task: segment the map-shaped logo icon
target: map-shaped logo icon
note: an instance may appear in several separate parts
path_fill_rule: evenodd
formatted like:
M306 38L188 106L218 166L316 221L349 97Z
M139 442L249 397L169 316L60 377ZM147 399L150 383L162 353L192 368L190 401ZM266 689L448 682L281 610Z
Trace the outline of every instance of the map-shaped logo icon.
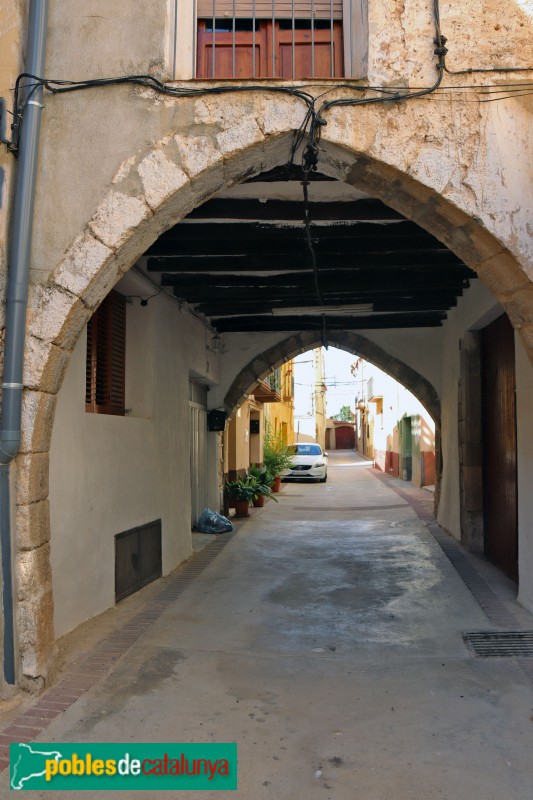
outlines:
M11 789L16 790L26 789L32 787L26 785L33 779L41 779L45 777L47 761L53 760L57 761L62 758L62 753L45 749L46 745L40 748L38 744L33 744L19 743L11 745Z

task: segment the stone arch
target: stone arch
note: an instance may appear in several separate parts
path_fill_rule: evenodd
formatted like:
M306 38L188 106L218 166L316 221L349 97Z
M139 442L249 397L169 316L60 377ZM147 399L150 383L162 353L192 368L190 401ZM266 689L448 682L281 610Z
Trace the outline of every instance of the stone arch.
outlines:
M353 332L343 331L333 331L328 333L328 344L363 357L389 374L415 395L428 411L437 426L440 426L440 401L436 391L430 382L413 369L400 360L389 354L381 347L363 336ZM256 357L237 374L225 397L224 403L228 416L241 403L255 382L296 355L322 345L320 335L312 331L305 331L288 337Z
M294 99L276 97L269 105L264 96L247 104L241 115L230 114L224 97L202 101L207 111L190 136L169 135L126 160L109 182L109 190L45 282L31 286L27 326L21 451L17 458L18 612L19 644L25 676L43 676L53 641L51 575L49 554L48 457L56 400L70 355L86 321L114 285L144 251L163 232L222 189L285 162L294 130L299 129L304 111ZM373 149L364 127L366 114L347 112L348 126L339 124L339 109L323 131L320 167L330 174L372 194L436 236L474 270L506 310L515 327L519 328L526 350L533 356L533 287L521 264L473 214L444 198L417 170L388 163L385 154ZM431 413L436 413L438 399L413 377L409 382ZM379 360L359 343L356 349L379 365ZM234 404L242 387L236 386L227 403Z

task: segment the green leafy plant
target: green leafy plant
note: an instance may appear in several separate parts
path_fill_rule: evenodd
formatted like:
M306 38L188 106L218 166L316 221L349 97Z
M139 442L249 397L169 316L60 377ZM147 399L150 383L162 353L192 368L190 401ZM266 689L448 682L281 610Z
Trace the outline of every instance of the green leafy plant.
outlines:
M271 424L267 422L264 439L263 452L263 463L268 473L275 478L279 476L286 470L291 469L293 462L293 454L283 440L281 431L276 432L272 430Z
M246 501L251 502L253 498L257 493L258 481L252 476L247 474L243 477L239 477L234 481L226 481L226 490L231 497L238 501Z
M261 466L251 465L248 473L257 481L256 492L253 499L260 495L267 497L278 503L277 499L272 493L271 489L274 479L265 466Z

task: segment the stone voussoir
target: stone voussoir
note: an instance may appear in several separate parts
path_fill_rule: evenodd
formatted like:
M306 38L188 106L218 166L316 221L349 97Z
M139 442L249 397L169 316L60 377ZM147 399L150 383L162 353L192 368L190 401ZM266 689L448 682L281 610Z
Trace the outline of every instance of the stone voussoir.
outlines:
M137 167L142 182L145 200L149 207L154 211L166 202L189 181L188 175L172 161L168 159L162 150L155 150L143 159Z
M23 379L25 387L53 394L59 391L69 359L69 354L64 350L50 343L29 334L26 338Z
M57 287L38 284L30 287L28 313L28 330L30 335L68 350L73 346L81 329L86 323L90 315L84 303L74 295Z
M193 179L205 171L214 167L217 162L222 162L223 158L222 154L211 137L206 136L186 137L179 135L175 135L174 140L181 161L181 165L184 171Z
M123 245L139 225L152 214L151 209L142 198L126 195L113 189L106 196L89 224L89 228L93 233L103 244L112 249L116 249Z
M56 285L65 289L79 297L83 297L93 278L106 268L107 262L114 255L113 250L97 239L90 231L86 230L76 238L68 250L63 260L54 274L53 280Z
M52 425L57 399L57 395L25 389L23 393L22 406L21 438L20 453L45 452L49 450L52 432Z
M17 596L19 601L27 601L33 597L41 596L43 592L51 588L52 582L52 577L50 559L50 545L47 541L39 547L29 550L20 551L17 555Z
M44 500L48 497L48 453L30 453L26 454L21 454L16 458L17 472L16 484L17 486L17 502L22 505L29 504Z
M17 603L18 637L18 643L21 654L23 673L31 678L46 674L53 646L53 599L52 590L48 589L38 596L21 602Z
M46 499L32 504L22 505L18 505L16 510L17 528L17 541L18 549L22 551L29 550L40 547L50 540L49 507L49 500Z

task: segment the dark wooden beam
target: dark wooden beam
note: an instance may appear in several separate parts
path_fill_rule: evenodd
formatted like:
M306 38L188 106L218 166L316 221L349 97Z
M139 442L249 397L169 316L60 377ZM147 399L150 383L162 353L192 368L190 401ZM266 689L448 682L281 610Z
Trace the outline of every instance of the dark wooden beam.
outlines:
M246 275L220 274L214 275L204 274L163 274L160 282L165 286L172 286L185 292L204 291L207 287L211 289L246 288L252 292L258 288L278 288L283 287L306 288L313 279L313 273L300 271L292 272L287 271L276 275ZM471 270L461 265L455 265L442 269L438 269L414 267L395 270L386 276L386 283L390 288L416 286L464 286L464 282L471 276ZM383 272L376 268L369 270L350 270L343 271L329 270L318 275L322 287L365 288L373 285L381 286L385 283Z
M310 271L310 266L307 254L301 245L298 254L285 254L279 253L275 257L258 252L252 254L230 255L223 256L215 255L192 257L172 254L164 257L149 257L147 267L149 272L180 273L202 274L208 272L216 273L235 272L261 272ZM382 270L394 270L412 266L427 269L460 265L467 269L451 251L439 245L439 248L414 248L380 253L377 248L373 252L362 253L353 249L343 253L333 252L320 259L320 271L326 271L343 269L348 271L375 268ZM469 270L469 277L475 277L475 273Z
M422 282L408 279L391 281L384 281L379 275L359 283L333 284L319 278L319 288L325 302L328 297L328 304L338 301L347 302L367 302L377 298L399 293L409 296L423 297L432 292L450 291L461 294L463 288L468 288L468 281L458 281L445 275L435 275ZM192 303L207 302L228 302L241 300L247 303L260 296L263 302L271 302L284 299L305 300L317 296L314 283L311 279L299 286L265 286L261 284L237 287L233 286L223 286L213 287L208 284L203 287L187 288L174 287L174 294ZM295 305L303 305L300 301Z
M302 181L302 169L300 165L296 164L287 164L285 165L276 167L271 170L261 173L246 180L245 183L270 182ZM308 180L311 182L334 182L336 179L317 171L308 173Z
M237 222L216 223L194 223L178 225L163 234L147 251L146 255L213 254L256 252L260 245L268 247L269 252L297 252L305 238L304 225L290 225ZM437 239L412 222L402 221L380 224L366 222L331 225L311 225L311 236L318 246L323 243L328 247L346 245L346 239L352 249L355 241L363 246L379 245L380 250L387 249L389 245L395 249L403 246L444 248Z
M440 294L434 297L408 298L397 296L393 296L373 302L373 312L377 313L439 311L446 311L458 304L455 294ZM208 303L196 305L197 311L208 317L216 324L217 320L225 317L238 316L250 317L255 314L262 315L271 315L273 306L277 309L284 308L290 309L295 307L295 302L281 301L276 304L250 301L238 303ZM318 301L307 301L306 305L319 307Z
M304 207L301 200L296 201L266 200L266 202L253 199L214 199L203 204L195 209L188 215L187 220L203 219L207 220L218 219L228 220L231 225L231 220L251 220L304 221ZM381 221L406 220L403 216L393 209L376 200L363 200L340 202L309 202L310 219L315 222L319 220L340 221Z
M351 330L397 328L433 327L441 326L446 317L446 313L438 312L424 313L370 315L349 317L326 317L326 330ZM323 326L322 316L300 316L288 317L247 317L227 318L218 322L215 326L218 332L287 331L322 330Z

